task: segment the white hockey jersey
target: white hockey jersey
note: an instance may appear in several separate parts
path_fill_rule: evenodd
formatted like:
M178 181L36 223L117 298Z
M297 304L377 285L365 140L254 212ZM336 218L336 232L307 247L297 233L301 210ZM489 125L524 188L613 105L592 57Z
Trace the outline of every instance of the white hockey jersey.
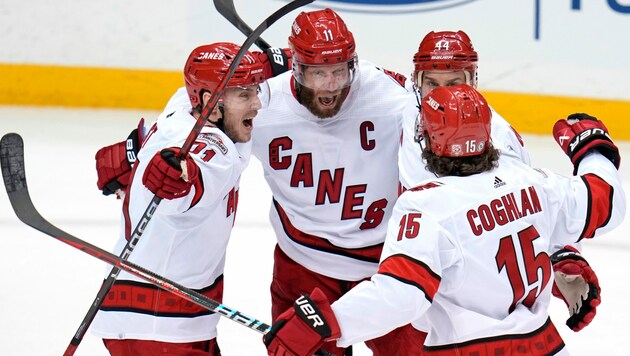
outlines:
M427 318L430 328L423 355L511 354L518 351L524 354L543 354L566 353L562 339L549 319L547 308L550 300L553 272L549 258L553 245L561 245L600 235L619 225L625 216L626 202L619 173L611 163L598 153L590 153L580 163L578 176L568 178L543 170L536 170L512 157L501 155L499 167L490 171L466 177L444 177L426 181L402 194L394 207L378 272L371 280L359 284L332 305L343 335L336 344L346 346L384 334L395 327Z
M237 147L220 129L205 126L189 151L200 170L201 184L194 185L190 193L183 198L161 201L130 256L130 261L221 302L225 252L235 217L238 199L238 186L241 173L248 163L251 148L251 144L242 144ZM101 338L155 340L169 342L191 342L211 339L216 336L216 326L220 316L162 290L138 278L122 271L92 325L92 332ZM149 131L134 167L132 184L124 202L121 235L114 252L119 254L154 195L141 183L144 171L154 154L164 148L181 147L196 121L190 114L190 106L185 90L180 90L175 95Z
M386 231L386 224L397 196L398 173L397 158L403 116L407 102L414 97L405 87L405 77L379 69L369 62L360 61L358 76L338 114L325 120L316 117L297 101L294 91L292 74L288 72L268 80L269 91L262 94L268 96L269 106L259 111L253 134L253 154L261 161L266 179L273 195L270 217L280 248L292 259L309 269L332 278L354 281L369 277L376 271Z

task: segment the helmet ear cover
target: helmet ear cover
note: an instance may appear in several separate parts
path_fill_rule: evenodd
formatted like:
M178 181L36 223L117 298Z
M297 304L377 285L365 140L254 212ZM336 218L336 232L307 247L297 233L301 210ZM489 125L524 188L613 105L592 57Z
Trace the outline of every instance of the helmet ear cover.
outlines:
M432 90L422 101L420 124L417 129L416 135L425 135L429 136L431 150L438 156L455 157L475 156L485 152L490 143L491 125L491 111L484 97L472 87L466 84L461 84L456 86L438 87Z
M414 70L412 77L416 86L420 87L422 78L422 71L463 71L466 73L467 83L475 88L477 84L477 68L478 56L468 35L463 31L454 32L450 31L434 32L432 31L425 36L421 42L418 49L413 58Z
M240 49L238 45L226 42L220 42L212 44L199 46L191 52L186 62L184 69L184 79L187 92L193 108L202 105L202 96L204 92L214 93L225 75L227 74L232 61ZM225 88L238 87L243 87L262 84L265 80L264 73L264 66L253 53L247 52L237 67Z

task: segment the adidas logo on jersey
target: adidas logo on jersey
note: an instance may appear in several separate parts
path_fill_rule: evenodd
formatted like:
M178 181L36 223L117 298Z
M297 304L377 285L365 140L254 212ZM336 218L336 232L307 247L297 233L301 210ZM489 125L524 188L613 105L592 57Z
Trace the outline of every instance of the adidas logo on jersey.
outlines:
M494 181L494 188L498 188L505 185L507 184L504 182L499 178L495 176Z

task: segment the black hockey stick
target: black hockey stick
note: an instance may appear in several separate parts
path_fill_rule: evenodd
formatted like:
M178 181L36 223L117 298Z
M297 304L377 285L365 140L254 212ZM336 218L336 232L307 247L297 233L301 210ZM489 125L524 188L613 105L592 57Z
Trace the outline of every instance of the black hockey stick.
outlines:
M236 10L234 4L233 0L213 0L215 7L220 14L233 25L242 33L246 36L250 36L254 31L241 19ZM263 51L264 51L272 47L264 40L259 36L255 41L256 46Z
M272 14L259 25L244 42L231 63L226 74L222 79L208 101L204 106L200 115L180 150L180 157L184 158L192 146L211 113L212 113L237 67L251 46L265 30L283 16L298 8L314 1L315 0L296 0L287 4ZM102 285L67 348L63 356L72 356L83 338L106 296L114 284L121 268L115 265L111 272ZM126 260L134 249L146 226L151 219L162 198L154 196L133 231L130 239L125 246L120 256L121 260Z
M103 261L119 269L124 270L178 296L239 323L249 328L264 334L270 330L270 326L256 319L250 317L179 284L142 267L130 262L61 230L43 218L33 204L28 189L25 174L23 140L21 136L15 133L10 133L3 136L0 142L0 163L5 187L12 207L18 218L27 225L37 230Z
M12 207L18 218L27 225L39 231L103 261L119 269L126 271L184 299L196 304L258 332L265 334L272 329L269 325L218 302L142 267L127 261L115 255L76 237L56 227L42 217L33 204L27 186L25 170L23 140L21 136L15 133L10 133L3 136L0 140L0 164L4 184ZM314 355L326 356L331 354L319 349Z
M238 65L249 48L260 36L265 30L279 19L288 13L298 8L313 2L315 0L295 0L288 3L267 18L254 30L250 34L233 60L227 73L217 87L214 94L205 105L201 113L201 117L197 121L191 132L187 138L181 150L188 151L194 142L205 122L212 112L223 92L229 80L234 73Z

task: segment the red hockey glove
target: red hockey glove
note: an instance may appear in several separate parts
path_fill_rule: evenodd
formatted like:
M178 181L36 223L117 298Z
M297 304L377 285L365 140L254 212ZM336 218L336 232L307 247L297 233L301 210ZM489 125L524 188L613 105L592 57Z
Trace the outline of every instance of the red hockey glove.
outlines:
M156 153L147 166L142 179L143 184L152 192L159 197L169 200L185 196L190 192L191 188L199 178L199 168L188 153L185 159L187 171L187 181L182 178L181 160L178 156L180 148L168 148Z
M618 168L620 164L620 156L618 148L612 141L604 124L598 119L587 114L579 113L570 115L567 119L562 119L557 121L553 128L553 134L554 138L571 160L574 166L574 176L577 172L577 168L581 160L588 151L593 149L598 151L607 158Z
M570 316L565 324L574 331L579 331L585 327L592 321L596 314L596 307L601 303L600 292L601 292L597 276L588 263L580 254L576 249L570 246L566 246L562 249L557 251L551 256L551 260L554 271L554 283L552 289L552 294L557 297L563 300L569 309Z
M118 189L125 191L129 183L131 169L136 160L137 154L144 139L144 119L141 119L137 128L130 133L127 140L99 149L95 155L97 175L98 178L97 183L98 188L105 196L115 193Z
M268 333L264 335L263 340L270 355L285 356L283 355L311 356L327 341L339 338L341 334L336 318L326 297L320 289L315 288L310 296L302 296L295 301L294 307L281 314Z
M288 48L269 48L263 52L259 52L258 58L264 65L264 70L265 78L268 79L274 77L287 71L292 69L292 57Z

